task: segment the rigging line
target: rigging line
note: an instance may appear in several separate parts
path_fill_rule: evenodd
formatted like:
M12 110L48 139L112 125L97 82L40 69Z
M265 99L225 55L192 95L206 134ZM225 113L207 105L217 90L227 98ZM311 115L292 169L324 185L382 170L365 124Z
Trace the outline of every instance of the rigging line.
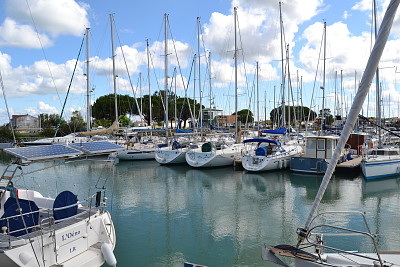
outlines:
M168 27L170 34L172 40L175 53L175 56L177 61L179 72L180 73L183 87L185 88L185 84L180 63L177 52L174 37L173 39L172 31L170 27L170 25L168 22Z
M308 130L308 126L310 119L311 112L311 108L314 101L314 105L316 105L314 99L314 95L316 83L319 67L319 66L321 55L323 44L323 38L321 38L321 41L319 54L317 62L317 68L315 74L314 80L312 93L311 98L310 108L308 114L306 128L306 133ZM324 32L323 35L324 37Z
M117 28L115 22L115 20L113 20L114 24L114 29L116 33L118 41L120 45L121 50L123 58L127 73L128 79L129 77L129 81L133 94L134 98L134 102L135 100L137 106L139 107L136 96L136 92L134 90L131 78L128 67L126 59L121 42L119 36ZM142 107L139 109L138 109L141 120L145 120L143 118L142 109Z
M40 36L36 26L36 24L33 17L30 6L29 5L28 0L26 0L26 3L28 7L29 12L32 22L33 25L41 47L42 52L44 57L50 74L54 87L56 90L58 99L59 99L60 104L62 103L61 100L53 75L51 71L51 69L48 60L46 56L42 42L40 38Z
M16 139L13 127L11 122L11 118L6 97L3 81L2 75L0 70L0 82L3 94L3 96L7 112L8 116L10 129L12 133L13 137L14 144L16 144Z
M62 117L67 100L71 87L72 83L79 59L82 49L84 42L86 33L85 35L83 36L80 48L75 64L68 88L66 96L64 102L61 112L59 121L55 132L54 137L56 137L58 131L61 123Z

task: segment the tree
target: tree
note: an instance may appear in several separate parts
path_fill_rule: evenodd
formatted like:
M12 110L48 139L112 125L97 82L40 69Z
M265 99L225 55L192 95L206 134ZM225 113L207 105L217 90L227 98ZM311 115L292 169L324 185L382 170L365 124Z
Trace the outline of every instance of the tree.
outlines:
M97 120L101 119L105 119L113 121L115 120L115 103L114 98L115 100L114 94L110 94L108 95L102 96L97 99L93 105L92 110L92 116ZM127 95L117 95L118 105L118 113L122 115L128 114L130 113L135 114L139 114L138 109L134 103L134 98Z
M311 121L315 120L317 116L316 112L315 112L307 107L303 106L285 106L285 121L284 125L289 123L289 117L290 119L290 124L294 125L300 121L307 121L308 119ZM271 119L273 125L277 125L282 126L282 116L283 116L281 107L278 107L270 111L270 121ZM309 113L310 117L308 118Z
M4 126L0 126L0 141L7 142L13 140L13 137L12 132L8 125L2 125Z
M73 111L70 120L70 125L73 133L74 132L78 132L83 130L86 128L86 124L82 116L79 111Z
M331 115L331 110L329 108L325 108L324 111L325 111L324 114L324 125L330 125L334 122L334 118L332 114ZM322 110L320 110L318 116L319 122L322 118Z
M244 124L247 123L249 123L254 121L253 114L249 109L243 109L237 112L238 116L238 121L239 121ZM235 112L231 115L236 115L236 112Z

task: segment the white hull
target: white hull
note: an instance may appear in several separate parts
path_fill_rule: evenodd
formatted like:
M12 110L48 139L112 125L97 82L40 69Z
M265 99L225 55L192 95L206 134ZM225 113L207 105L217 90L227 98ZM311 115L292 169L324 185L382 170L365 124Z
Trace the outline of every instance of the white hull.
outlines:
M251 155L244 155L242 159L242 165L245 170L258 172L259 171L269 171L283 169L289 167L291 157L300 155L302 151L302 146L289 146L286 152L278 152L274 155L261 156Z
M215 150L208 152L201 152L201 149L195 150L191 150L186 153L186 162L191 166L197 168L215 167L228 166L233 166L235 160L240 160L242 156L241 153L242 153L243 145L241 144L235 144L219 150Z
M102 247L104 243L109 244L108 253L112 253L116 243L115 230L109 212L102 212L96 208L91 209L80 207L78 209L78 214L71 218L66 219L61 222L54 224L49 224L52 220L51 213L52 209L50 207L55 199L45 198L38 193L30 190L19 190L19 197L31 196L28 199L35 202L39 207L40 211L40 223L31 233L16 237L12 237L5 235L0 235L0 249L4 252L0 254L0 265L3 266L69 266L73 267L84 266L101 266L105 261Z
M394 175L400 174L400 157L396 159L389 159L373 160L369 159L368 161L362 161L361 164L363 174L366 179L377 179L386 177Z
M332 253L329 253L321 255L323 262L316 262L304 260L295 257L295 266L300 267L307 267L330 266L343 266L350 267L354 266L354 267L358 266L371 267L380 266L378 261L347 254ZM380 254L382 260L394 264L392 265L386 265L394 267L400 266L400 254L396 253L385 254L384 252ZM377 258L377 255L372 253L361 253L360 255L366 256L372 258Z
M118 159L123 160L147 160L154 159L155 157L156 150L154 148L142 149L129 148L124 150L118 151L117 155Z
M176 150L168 149L161 149L157 151L156 150L155 157L156 161L161 164L179 164L186 163L186 159L185 157L186 153L186 149L174 149Z

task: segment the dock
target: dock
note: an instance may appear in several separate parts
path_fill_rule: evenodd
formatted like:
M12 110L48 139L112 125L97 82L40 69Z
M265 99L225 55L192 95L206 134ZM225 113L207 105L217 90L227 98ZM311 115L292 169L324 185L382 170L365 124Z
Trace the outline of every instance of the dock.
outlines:
M358 155L354 155L352 160L347 161L337 164L335 171L336 172L356 172L360 171L360 167L362 159L362 156Z

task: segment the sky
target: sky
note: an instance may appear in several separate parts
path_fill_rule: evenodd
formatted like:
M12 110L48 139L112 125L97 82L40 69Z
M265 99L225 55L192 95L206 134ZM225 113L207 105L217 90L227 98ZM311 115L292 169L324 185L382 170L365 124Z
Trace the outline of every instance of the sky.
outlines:
M194 98L206 107L210 107L210 103L224 114L232 114L235 110L234 57L234 7L237 7L236 31L237 35L238 110L249 108L260 121L269 116L270 110L282 103L282 76L285 76L285 104L305 104L318 113L323 104L335 114L344 115L349 108L369 56L373 40L372 10L372 0L301 0L281 1L284 50L281 44L281 30L278 0L206 0L200 1L186 0L108 1L86 0L2 0L0 4L0 71L4 88L5 98L11 115L29 114L35 116L41 113L60 114L65 100L64 118L68 118L76 109L86 118L86 84L87 78L85 29L90 27L89 42L89 79L92 103L99 97L113 92L110 14L113 14L117 93L139 96L164 89L165 74L164 27L165 13L168 18L168 85L178 96ZM380 64L383 113L385 117L398 117L400 113L400 95L397 89L400 70L400 21L397 15ZM364 115L375 116L375 82L363 109ZM390 0L377 0L377 20L379 25ZM4 97L0 101L0 125L9 122ZM323 36L324 21L326 24L326 47L324 61ZM147 39L149 44L150 72L148 80ZM323 84L323 68L325 64L325 90L320 89ZM200 60L200 69L197 60L192 69L193 59ZM285 71L282 75L282 61Z

